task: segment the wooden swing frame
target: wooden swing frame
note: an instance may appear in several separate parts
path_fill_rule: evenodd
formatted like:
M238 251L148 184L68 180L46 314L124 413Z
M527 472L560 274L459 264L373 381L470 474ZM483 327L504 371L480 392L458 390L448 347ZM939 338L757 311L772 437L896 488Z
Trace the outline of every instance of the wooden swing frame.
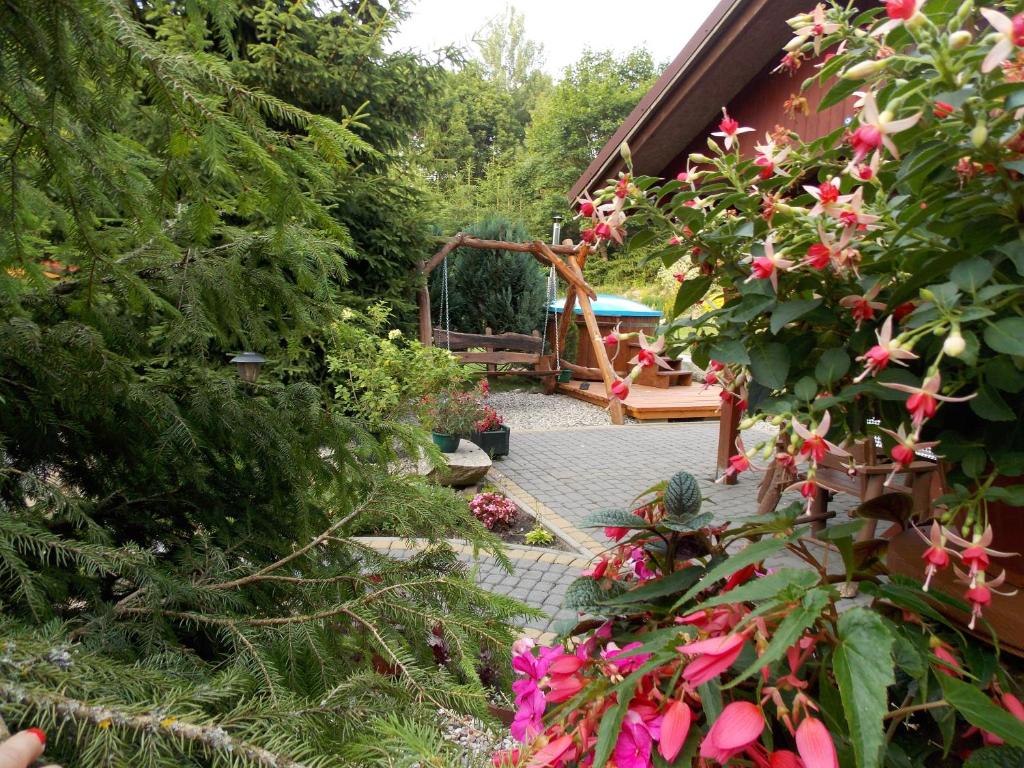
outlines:
M585 320L599 369L585 368L562 360L562 365L576 374L602 380L609 395L617 377L610 361L590 301L596 299L596 293L584 279L583 270L590 250L588 244L572 245L570 240L560 245L548 245L540 241L525 243L481 239L459 232L454 237L444 239L442 248L430 259L422 263L419 270L426 278L451 252L460 247L484 250L501 250L530 253L541 265L552 267L568 285L565 303L557 328L557 349L563 349L577 301ZM421 343L431 347L434 342L429 289L425 278L418 294L419 322L419 335ZM609 412L612 424L624 425L624 405L619 399L610 398Z

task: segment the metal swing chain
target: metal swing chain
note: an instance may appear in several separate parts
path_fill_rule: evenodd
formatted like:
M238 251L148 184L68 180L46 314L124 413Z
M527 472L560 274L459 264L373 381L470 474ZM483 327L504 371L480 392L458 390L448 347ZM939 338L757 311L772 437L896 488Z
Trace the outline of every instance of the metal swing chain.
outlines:
M442 294L441 296L442 310L444 317L444 323L446 338L446 346L448 351L451 352L450 324L449 305L449 293L448 260L446 255L442 264Z
M549 273L547 283L547 300L543 333L542 349L546 348L546 340L548 325L547 320L548 314L554 314L555 320L555 332L552 341L556 359L556 370L561 370L557 319L558 315L551 307L555 300L557 289L557 275L553 264L549 269Z

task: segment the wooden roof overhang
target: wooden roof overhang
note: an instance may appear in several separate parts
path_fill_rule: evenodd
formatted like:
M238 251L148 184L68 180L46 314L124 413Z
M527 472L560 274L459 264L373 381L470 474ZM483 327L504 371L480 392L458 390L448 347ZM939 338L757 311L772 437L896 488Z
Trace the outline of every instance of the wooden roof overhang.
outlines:
M642 175L662 175L681 151L695 139L733 98L770 63L781 57L780 50L792 36L785 20L809 10L810 0L721 0L701 26L572 187L568 199L573 202L583 192L592 190L624 168L618 150L624 140L631 148L635 173Z

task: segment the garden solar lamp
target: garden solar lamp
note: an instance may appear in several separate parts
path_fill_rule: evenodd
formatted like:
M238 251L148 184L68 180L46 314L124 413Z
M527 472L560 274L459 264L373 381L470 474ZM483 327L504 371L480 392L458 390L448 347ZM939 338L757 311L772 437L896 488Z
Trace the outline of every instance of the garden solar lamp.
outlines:
M263 356L255 352L249 351L245 351L235 355L229 362L235 364L239 375L242 380L251 384L256 382L260 371L267 359Z
M557 214L553 216L552 233L552 238L551 242L553 246L560 244L563 216Z

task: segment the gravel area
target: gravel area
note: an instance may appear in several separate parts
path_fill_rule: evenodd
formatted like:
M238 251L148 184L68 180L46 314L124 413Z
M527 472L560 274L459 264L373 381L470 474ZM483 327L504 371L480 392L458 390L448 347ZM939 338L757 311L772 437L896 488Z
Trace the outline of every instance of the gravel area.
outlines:
M489 394L489 402L502 416L506 424L514 430L527 430L558 429L587 426L608 426L610 421L608 412L600 407L562 395L545 395L538 393L523 391L508 391ZM632 419L627 417L627 423L637 423Z
M508 734L507 729L502 729L500 733L473 717L441 709L439 715L445 740L458 746L461 752L459 765L468 768L476 768L490 765L491 755L498 750L509 750L517 746Z

